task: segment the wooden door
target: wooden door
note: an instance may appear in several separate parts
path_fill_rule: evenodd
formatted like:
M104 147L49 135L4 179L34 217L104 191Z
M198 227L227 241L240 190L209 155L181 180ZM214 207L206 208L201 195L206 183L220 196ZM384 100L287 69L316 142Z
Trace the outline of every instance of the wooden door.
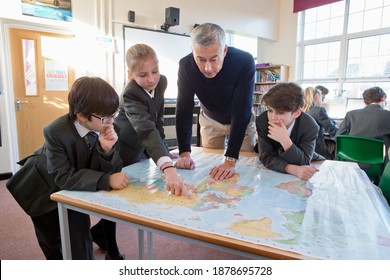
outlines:
M20 160L30 154L44 143L43 131L43 127L55 118L68 112L67 94L75 79L75 71L64 58L66 58L66 53L70 53L72 48L66 49L66 46L70 46L74 36L28 30L12 28L10 30L10 44L12 64L12 70L15 104L19 154Z

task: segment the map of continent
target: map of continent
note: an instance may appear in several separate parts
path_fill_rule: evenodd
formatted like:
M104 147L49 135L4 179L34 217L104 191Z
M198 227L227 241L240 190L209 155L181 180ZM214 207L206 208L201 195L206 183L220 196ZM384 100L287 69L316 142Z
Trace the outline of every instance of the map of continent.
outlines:
M278 233L274 232L272 232L271 228L272 220L268 218L264 218L260 220L241 220L237 222L234 223L229 229L233 231L237 231L239 233L243 235L264 238L277 238L281 236Z
M145 204L154 204L156 203L174 206L182 206L187 207L195 211L206 211L211 209L218 208L222 205L233 208L235 203L239 202L242 197L250 194L253 192L253 188L239 185L237 182L240 174L235 174L234 176L228 179L221 181L211 179L200 182L198 185L185 185L190 194L190 198L179 196L170 195L165 189L165 184L163 178L158 178L154 180L146 180L138 178L130 178L128 187L123 191L117 193L113 192L111 193L122 196L129 202Z

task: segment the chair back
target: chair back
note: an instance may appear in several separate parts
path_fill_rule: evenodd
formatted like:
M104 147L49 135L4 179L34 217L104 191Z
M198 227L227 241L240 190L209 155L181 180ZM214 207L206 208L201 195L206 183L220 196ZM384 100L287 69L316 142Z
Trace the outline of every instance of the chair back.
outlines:
M371 179L378 183L383 170L384 161L385 157L385 148L384 141L379 139L358 136L346 135L336 135L336 154L339 160L344 161L351 161L364 164L368 166L361 167Z
M388 162L382 174L379 185L378 185L382 192L384 196L390 205L390 162Z

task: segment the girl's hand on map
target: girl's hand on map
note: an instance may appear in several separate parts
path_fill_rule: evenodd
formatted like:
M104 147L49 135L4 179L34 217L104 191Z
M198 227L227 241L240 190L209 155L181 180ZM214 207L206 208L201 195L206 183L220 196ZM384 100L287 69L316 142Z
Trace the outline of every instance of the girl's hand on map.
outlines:
M183 179L179 177L176 171L176 168L169 168L164 170L165 179L166 187L167 191L168 191L175 195L180 196L184 196L190 199L190 195L187 189Z
M210 171L210 175L213 179L218 180L228 179L228 178L232 177L235 173L235 165L234 163L226 162L225 160L225 162L215 167L213 167Z
M124 172L116 172L118 173L114 173L109 176L109 185L111 189L119 190L125 188L128 184L128 174Z

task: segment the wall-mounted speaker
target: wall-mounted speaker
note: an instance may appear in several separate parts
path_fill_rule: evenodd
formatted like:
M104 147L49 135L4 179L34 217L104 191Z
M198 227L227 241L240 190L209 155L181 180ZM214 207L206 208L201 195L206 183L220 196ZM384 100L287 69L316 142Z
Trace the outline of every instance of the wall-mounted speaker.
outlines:
M135 11L133 11L129 10L128 13L128 21L131 22L135 22Z
M180 17L180 10L179 8L171 7L167 7L165 11L165 24L170 26L179 25Z

